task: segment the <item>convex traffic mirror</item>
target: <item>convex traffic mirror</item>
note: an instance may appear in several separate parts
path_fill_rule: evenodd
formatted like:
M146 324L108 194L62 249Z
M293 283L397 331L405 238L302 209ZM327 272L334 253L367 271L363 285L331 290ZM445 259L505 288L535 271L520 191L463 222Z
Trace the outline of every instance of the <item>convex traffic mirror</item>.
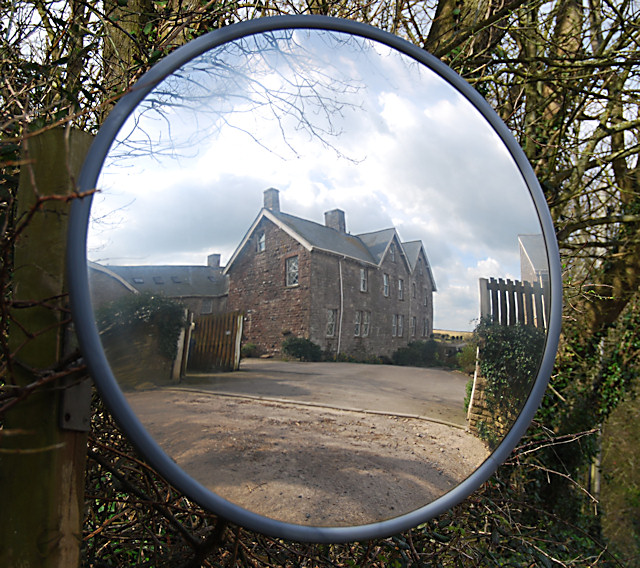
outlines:
M420 49L373 27L329 18L304 16L255 20L216 31L186 45L154 67L119 102L101 128L82 171L78 190L96 192L74 202L68 248L72 309L83 353L103 398L126 433L158 471L193 500L230 521L267 534L304 541L335 542L386 536L421 523L459 502L486 480L513 448L528 425L544 392L557 346L560 318L560 269L552 225L539 185L521 150L488 104L451 70Z

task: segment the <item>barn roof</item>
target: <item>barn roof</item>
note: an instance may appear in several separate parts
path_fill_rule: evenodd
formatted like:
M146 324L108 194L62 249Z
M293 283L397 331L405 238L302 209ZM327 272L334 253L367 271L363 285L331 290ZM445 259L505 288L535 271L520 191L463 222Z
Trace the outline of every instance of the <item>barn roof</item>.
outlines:
M115 266L107 265L105 268L112 272L128 284L140 292L162 293L171 298L198 297L214 297L227 295L228 290L228 280L222 273L222 269L208 266L175 266L171 265L137 266Z

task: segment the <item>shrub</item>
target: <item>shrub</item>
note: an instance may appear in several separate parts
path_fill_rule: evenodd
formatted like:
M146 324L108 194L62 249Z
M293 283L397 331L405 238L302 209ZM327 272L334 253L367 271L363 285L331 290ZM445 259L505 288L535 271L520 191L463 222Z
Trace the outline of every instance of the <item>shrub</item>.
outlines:
M149 293L126 295L111 302L98 309L96 315L97 323L100 333L120 332L125 328L141 324L147 325L158 333L158 344L161 354L171 360L175 358L177 353L177 343L181 330L186 326L185 311L184 306L178 302L160 295L153 295Z
M302 361L322 361L322 351L320 347L309 339L297 337L291 337L282 342L282 349L283 353L290 356L298 359Z
M434 366L439 364L438 345L436 341L432 340L426 341L415 341L410 343L405 347L401 347L392 354L392 361L394 365L409 366L417 366L421 367Z
M247 343L241 346L241 358L249 358L258 357L260 353L259 349L257 345L253 343Z
M458 367L465 373L469 374L473 374L475 370L476 362L476 356L477 348L475 344L466 344L462 349L456 356Z

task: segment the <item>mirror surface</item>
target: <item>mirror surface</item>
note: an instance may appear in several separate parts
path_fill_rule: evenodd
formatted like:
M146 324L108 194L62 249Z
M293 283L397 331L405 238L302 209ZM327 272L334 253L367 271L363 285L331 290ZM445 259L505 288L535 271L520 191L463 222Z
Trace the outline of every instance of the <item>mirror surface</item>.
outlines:
M426 505L455 487L483 462L512 425L533 384L544 349L548 267L541 226L528 189L508 149L477 109L438 74L406 55L375 41L332 31L299 29L261 33L224 44L195 58L154 87L123 125L105 160L92 206L87 249L92 300L105 353L129 404L160 447L194 479L223 498L269 518L310 526L352 526L393 518ZM513 358L518 344L527 345L526 360Z

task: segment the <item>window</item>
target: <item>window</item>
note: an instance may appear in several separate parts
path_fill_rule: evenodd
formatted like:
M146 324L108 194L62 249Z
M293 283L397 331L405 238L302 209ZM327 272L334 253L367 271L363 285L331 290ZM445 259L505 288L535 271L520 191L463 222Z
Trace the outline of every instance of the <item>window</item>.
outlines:
M412 283L412 298L416 299L416 284L414 283Z
M294 256L286 259L285 262L286 282L286 286L290 287L298 285L299 281L299 271L298 256Z
M360 268L360 291L363 292L367 292L368 288L368 270L365 268Z
M389 295L389 275L387 274L383 274L383 293L384 297L388 297Z
M404 319L404 315L400 314L399 316L398 314L398 320L397 333L398 337L402 337L403 335Z
M200 310L201 315L210 314L213 312L213 300L210 298L204 298L202 301L201 308L201 312Z
M329 338L335 336L336 331L337 313L337 309L327 309L327 321L326 334Z
M397 314L393 314L392 319L392 335L394 338L397 334L398 317Z
M427 337L429 332L429 322L428 318L424 318L422 333L423 338L424 337Z
M370 322L371 312L365 311L364 313L363 311L362 330L362 336L366 337L367 336L369 335L370 326Z
M390 245L389 252L391 261L394 262L396 261L396 253L395 246L393 243Z
M404 298L404 283L403 279L398 279L398 298L399 300L403 300Z
M354 325L354 335L356 336L360 336L361 334L361 328L362 312L357 310L356 312L355 310Z
M265 251L266 245L265 234L266 233L262 232L258 234L258 235L256 243L256 250L257 252L261 252Z
M410 326L410 332L412 337L415 337L416 333L417 322L417 318L414 316L411 317Z

